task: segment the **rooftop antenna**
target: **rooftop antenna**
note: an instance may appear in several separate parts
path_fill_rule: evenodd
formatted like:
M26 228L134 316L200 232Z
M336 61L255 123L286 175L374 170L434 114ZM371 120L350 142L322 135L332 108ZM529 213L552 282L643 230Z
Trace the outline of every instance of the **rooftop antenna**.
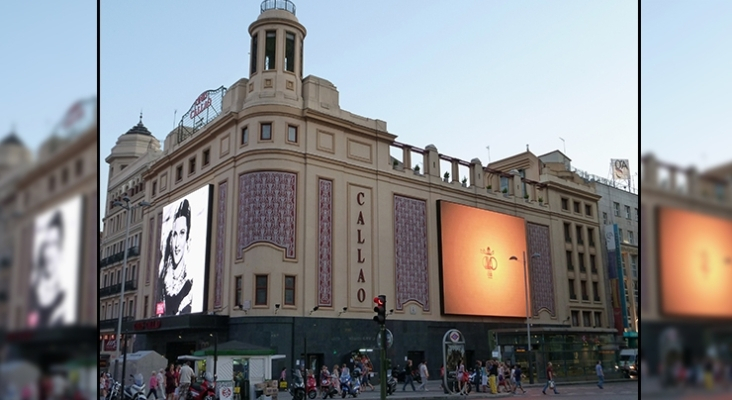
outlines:
M489 165L491 161L490 154L490 146L486 146L486 148L488 152L488 163Z
M529 152L529 144L527 144L526 147L526 151Z
M563 152L566 156L566 143L564 138L560 137L559 138L563 143Z
M176 118L177 113L177 109L174 110L174 115L173 128L175 128Z
M142 120L143 114L142 108L140 114L140 119L139 123L142 124Z

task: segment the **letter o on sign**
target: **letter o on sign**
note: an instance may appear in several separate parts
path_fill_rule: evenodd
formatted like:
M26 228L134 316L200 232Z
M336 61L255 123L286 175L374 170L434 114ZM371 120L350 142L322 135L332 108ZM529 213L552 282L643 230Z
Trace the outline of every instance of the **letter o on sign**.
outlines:
M358 301L362 303L365 301L366 295L365 291L362 287L361 289L359 289L357 293L357 297Z

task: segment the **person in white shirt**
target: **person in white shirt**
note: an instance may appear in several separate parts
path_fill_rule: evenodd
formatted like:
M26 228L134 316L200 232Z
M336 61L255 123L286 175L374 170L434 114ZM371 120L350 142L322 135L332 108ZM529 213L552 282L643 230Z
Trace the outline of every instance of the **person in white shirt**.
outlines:
M191 384L193 381L195 374L192 368L190 367L189 362L182 365L180 370L179 387L179 398L185 399Z
M419 366L419 371L421 379L421 383L417 389L420 390L428 391L427 387L426 389L426 384L429 377L429 374L428 369L426 365L426 360L424 360Z

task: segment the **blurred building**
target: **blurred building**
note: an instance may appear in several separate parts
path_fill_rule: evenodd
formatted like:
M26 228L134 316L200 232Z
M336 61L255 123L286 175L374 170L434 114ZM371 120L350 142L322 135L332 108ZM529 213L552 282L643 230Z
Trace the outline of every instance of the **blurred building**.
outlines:
M122 303L124 315L133 317L122 326L131 339L130 351L155 350L171 361L219 342L234 340L269 348L287 356L287 365L300 358L311 368L347 360L353 350L375 348L377 328L373 321L373 297L385 293L390 314L386 324L396 337L388 357L437 358L442 354L441 341L446 330L458 327L466 337L468 364L491 357L495 345L503 358L526 362L526 316L524 294L510 303L504 300L524 291L522 262L529 264L533 349L538 366L552 360L561 379L578 380L593 376L597 357L614 361L617 344L607 311L606 272L602 258L598 195L593 185L573 172L570 159L557 150L538 157L529 151L484 166L477 158L469 162L440 154L434 144L421 148L397 142L383 121L365 118L340 109L336 87L325 79L303 75L303 42L306 31L296 17L293 3L264 1L259 18L251 24L250 74L232 85L202 92L177 127L166 136L162 154L150 149L151 138L141 124L122 136L106 161L110 164L110 187L105 205L101 303L103 336L110 338L115 330L119 293L110 286L120 284L120 252L140 246L128 260L133 289ZM516 217L525 233L526 253L507 254L503 246L486 243L474 231L447 232L439 211L452 202L488 219ZM463 266L479 273L480 280L464 279L464 291L445 288L446 278L464 273L443 267L447 243L476 243L474 254L480 265ZM140 240L124 244L125 215L111 203L127 195L135 205L144 199L152 204L130 227L130 237L141 233ZM179 270L171 269L183 237L185 253L197 258L186 265L192 278L175 297L165 293ZM485 304L494 314L469 314L466 308L446 313L446 302ZM508 233L504 225L487 223L479 228ZM490 292L488 278L504 281ZM219 371L219 380L231 380L230 371ZM513 317L501 316L509 308L519 310ZM467 290L477 289L480 297L468 297ZM534 370L543 377L543 367Z
M67 362L94 359L97 330L97 204L97 148L96 97L75 103L56 128L55 133L41 145L34 163L27 163L30 158L25 150L17 159L25 168L12 168L10 173L18 171L9 182L7 173L0 189L0 201L11 206L4 214L6 222L0 230L0 235L8 235L12 250L10 257L10 270L6 289L7 359L21 359L33 362L45 371L63 366ZM19 140L11 137L17 149ZM14 192L8 196L7 187Z
M729 283L732 277L732 163L702 172L693 167L684 168L660 160L650 153L642 158L641 232L641 297L640 309L643 315L641 322L645 344L642 348L642 353L653 375L679 362L688 365L698 364L705 356L732 362L732 299Z
M616 187L595 181L595 189L598 195L602 196L599 202L599 211L603 227L612 228L612 225L617 225L617 240L620 246L620 265L622 269L622 281L618 277L617 288L619 297L614 299L611 294L608 304L608 315L612 316L613 325L623 337L627 338L632 347L637 347L637 338L639 313L638 294L639 236L639 218L638 195L624 188ZM608 240L602 240L603 260L608 260L608 257L615 256L614 252L608 250ZM607 293L613 294L615 282L608 281ZM624 296L625 310L621 309L622 303L620 296Z
M106 368L108 361L117 355L116 346L119 312L122 310L125 321L140 317L147 318L148 304L138 309L138 285L142 262L140 258L141 240L143 232L143 210L133 208L130 216L129 239L125 246L125 239L127 220L127 212L122 206L114 205L115 201L122 201L124 196L128 196L130 205L139 204L145 197L146 186L143 176L150 164L161 155L159 142L144 125L141 117L138 123L118 138L117 142L105 160L109 167L106 202L103 203L104 209L103 229L100 240L99 286L100 366ZM120 307L121 279L125 279L125 296ZM128 257L126 274L123 278L123 262L125 249ZM137 309L143 310L144 315L138 315Z

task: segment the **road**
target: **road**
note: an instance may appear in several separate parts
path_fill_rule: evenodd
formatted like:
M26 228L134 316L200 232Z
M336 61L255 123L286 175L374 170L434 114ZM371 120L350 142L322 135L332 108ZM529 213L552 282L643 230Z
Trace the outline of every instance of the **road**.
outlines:
M604 389L600 389L593 383L558 385L557 389L560 394L554 395L551 390L547 389L547 395L542 394L543 384L523 385L528 393L512 395L504 393L496 395L472 392L467 398L478 399L507 398L507 397L520 398L557 398L599 400L624 400L637 399L639 395L639 386L637 380L617 382L608 382L604 385ZM420 399L431 400L453 400L464 397L456 395L447 395L442 392L439 381L429 381L427 385L427 391L412 391L410 386L406 391L402 391L403 384L398 385L397 392L387 399L405 399L416 400ZM359 395L358 399L378 399L380 395L378 385L374 391L366 391ZM277 400L292 400L291 396L285 392L280 392Z

